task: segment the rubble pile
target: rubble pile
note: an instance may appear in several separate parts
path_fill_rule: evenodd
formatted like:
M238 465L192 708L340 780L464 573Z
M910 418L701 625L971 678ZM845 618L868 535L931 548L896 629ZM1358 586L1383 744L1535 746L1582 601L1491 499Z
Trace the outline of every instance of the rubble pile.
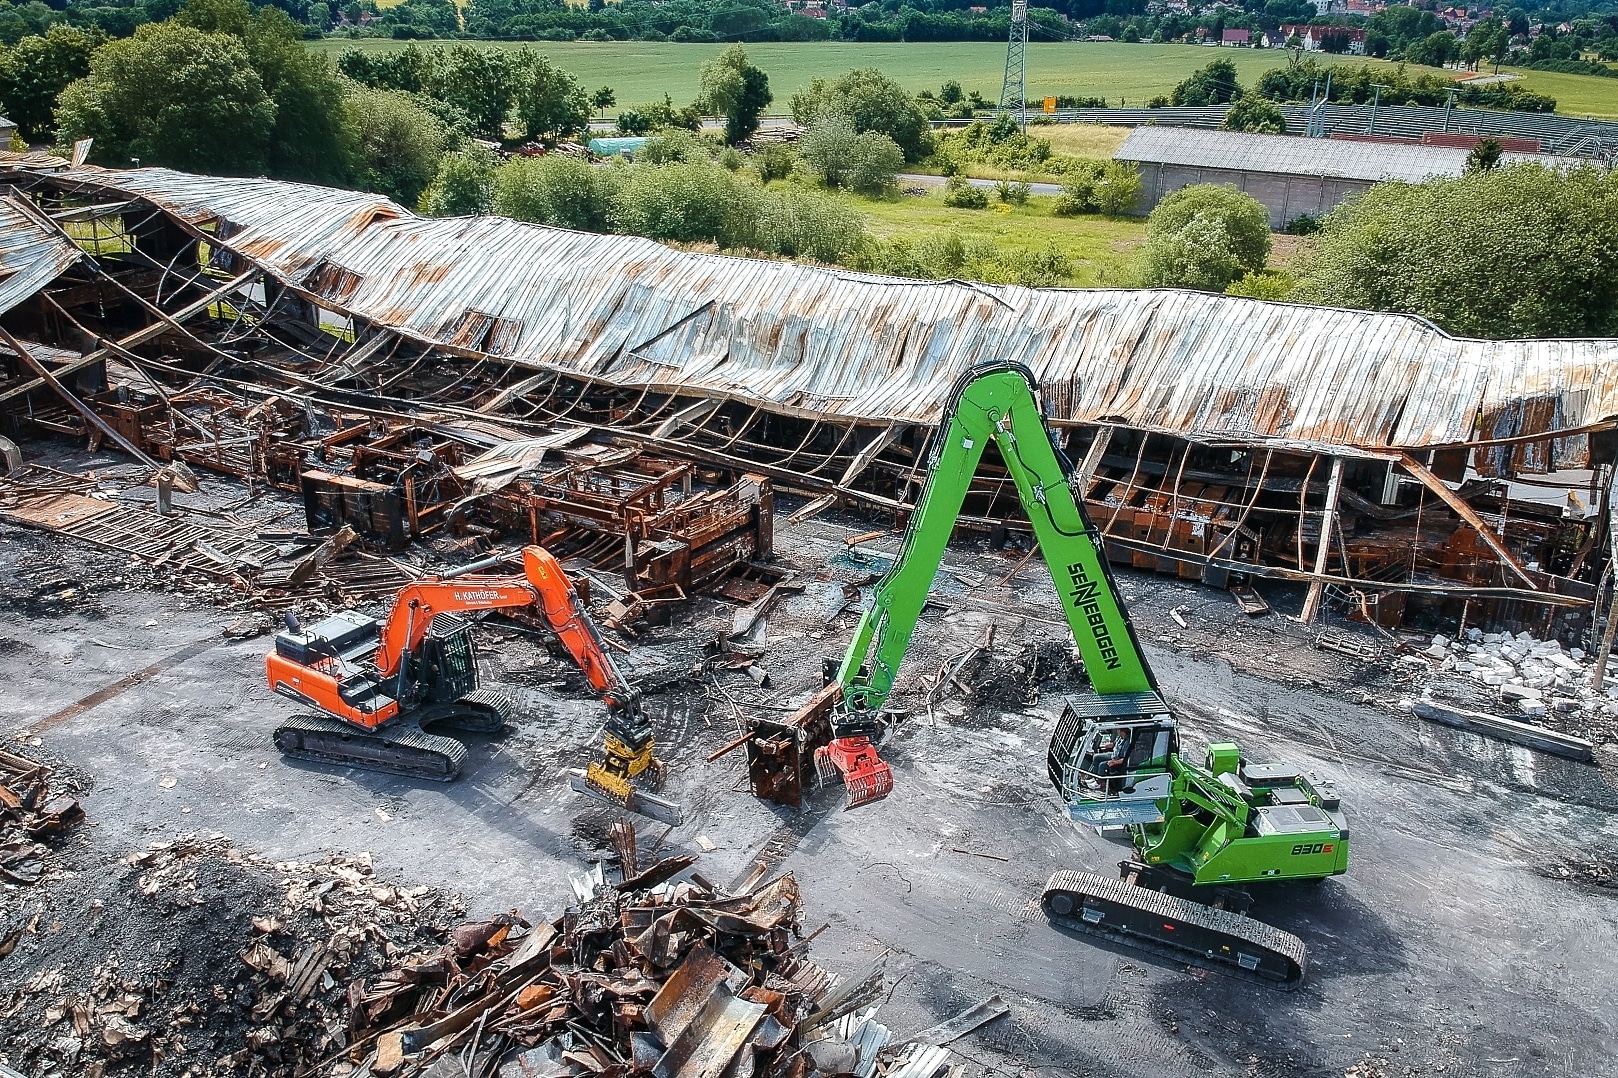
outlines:
M834 992L834 977L807 959L798 926L799 888L791 873L765 881L762 868L733 894L694 876L690 881L673 882L696 858L666 858L613 887L596 875L573 881L581 900L553 921L532 924L517 913L460 926L439 952L399 965L378 977L357 980L349 987L349 1027L353 1048L327 1073L407 1076L421 1074L540 1076L675 1074L805 1076L814 1071L801 1035L871 1002L881 986L881 973ZM633 853L623 863L633 872Z
M65 836L73 826L83 820L84 814L77 800L54 789L49 768L33 760L0 750L0 881L13 886L33 886L47 875L51 843ZM20 939L21 929L11 928L0 933L0 959L10 953Z
M235 847L225 837L185 835L150 847L121 861L118 877L79 884L71 879L6 916L14 953L5 956L0 1021L9 1033L0 1062L34 1078L140 1073L177 1078L292 1078L343 1052L348 1045L347 988L350 981L439 948L463 910L425 888L399 888L376 878L367 857L330 857L318 862L273 862Z
M1438 661L1441 672L1465 676L1494 691L1503 704L1533 718L1552 712L1593 712L1618 716L1618 682L1609 683L1601 694L1590 686L1594 660L1577 647L1566 650L1558 640L1540 641L1527 632L1516 634L1484 633L1473 627L1456 639L1436 634L1423 654Z

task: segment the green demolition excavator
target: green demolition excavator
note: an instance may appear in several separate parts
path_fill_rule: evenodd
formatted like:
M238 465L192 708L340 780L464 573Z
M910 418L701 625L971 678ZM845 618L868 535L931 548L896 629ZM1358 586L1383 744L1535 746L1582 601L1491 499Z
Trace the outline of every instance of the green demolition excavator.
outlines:
M989 363L971 368L955 383L932 448L927 484L906 531L899 557L879 584L836 675L841 692L831 718L832 740L815 754L822 782L844 780L850 808L891 792L892 773L875 748L881 715L981 456L992 440L1017 488L1085 665L1092 691L1068 703L1051 739L1048 773L1074 821L1099 827L1125 827L1133 837L1134 857L1121 864L1121 878L1061 870L1049 879L1041 903L1052 922L1289 988L1301 982L1308 960L1302 940L1247 916L1247 883L1322 880L1348 868L1348 828L1338 797L1329 784L1282 764L1249 762L1235 743L1209 745L1200 763L1181 754L1177 721L1142 653L1105 558L1101 539L1070 480L1074 469L1044 422L1032 373L1017 363Z

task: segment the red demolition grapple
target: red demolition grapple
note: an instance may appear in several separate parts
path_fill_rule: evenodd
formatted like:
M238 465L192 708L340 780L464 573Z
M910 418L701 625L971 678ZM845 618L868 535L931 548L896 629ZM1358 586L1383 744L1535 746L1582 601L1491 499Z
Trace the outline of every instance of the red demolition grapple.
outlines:
M875 746L867 736L850 736L832 739L827 745L816 750L815 761L821 786L829 785L841 777L846 791L846 808L853 808L884 797L893 790L893 777L889 765L880 759Z

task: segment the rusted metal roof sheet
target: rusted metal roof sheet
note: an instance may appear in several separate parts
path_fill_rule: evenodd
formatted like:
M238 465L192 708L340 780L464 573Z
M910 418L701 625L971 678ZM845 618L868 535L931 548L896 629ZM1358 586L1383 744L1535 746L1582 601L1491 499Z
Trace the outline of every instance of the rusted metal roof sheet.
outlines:
M0 312L9 310L33 295L63 273L82 257L82 252L41 218L38 211L23 205L13 196L0 198Z
M933 422L956 374L979 360L1016 358L1042 378L1051 412L1059 420L1117 423L1198 438L1386 450L1468 442L1479 435L1498 438L1579 428L1618 417L1618 339L1488 342L1453 339L1420 319L1172 290L1059 290L891 279L814 266L676 251L650 240L539 227L496 217L423 219L378 196L267 180L198 177L159 169L119 171L61 170L62 180L153 201L183 219L221 230L221 243L293 285L324 294L331 307L424 341L491 353L525 367L558 370L611 383L737 397L771 408L882 422Z

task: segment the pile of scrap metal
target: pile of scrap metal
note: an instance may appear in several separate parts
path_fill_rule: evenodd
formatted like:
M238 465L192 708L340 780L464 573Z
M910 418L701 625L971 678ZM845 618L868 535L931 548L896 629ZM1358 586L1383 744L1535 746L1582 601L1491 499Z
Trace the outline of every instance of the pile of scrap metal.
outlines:
M322 537L273 527L273 521L250 520L231 512L187 508L171 501L169 476L136 466L77 475L30 463L0 479L0 519L127 555L179 589L213 599L226 609L277 609L297 602L307 607L312 600L338 607L393 593L420 573L412 565L358 550L354 530L345 527ZM157 486L153 501L120 498L130 487Z
M532 925L515 913L457 928L441 953L350 986L350 1044L346 1063L374 1075L448 1074L439 1061L452 1061L456 1075L549 1078L582 1075L707 1078L736 1074L801 1078L818 1072L806 1047L809 1040L829 1038L832 1022L870 1003L882 988L882 971L845 986L806 957L808 941L799 937L799 887L790 873L765 881L763 867L734 892L721 891L699 877L672 883L696 858L672 856L636 873L631 853L628 878L616 886L604 883L599 868L574 882L581 900L554 921Z
M741 572L745 527L715 535L633 504L634 479L651 480L667 462L688 462L734 517L764 480L809 499L794 520L839 504L902 517L918 495L948 383L976 361L1012 358L1030 365L1115 561L1223 587L1268 580L1305 585L1305 620L1333 601L1350 615L1413 628L1470 624L1576 637L1590 622L1607 563L1618 388L1604 373L1618 360L1618 341L1459 341L1414 318L1165 290L1043 290L953 282L895 282L818 267L680 252L637 237L595 236L490 217L423 219L376 195L269 181L74 167L54 157L13 155L0 161L13 193L0 200L5 328L23 350L0 371L0 422L85 433L91 421L51 390L63 386L112 418L121 435L200 466L221 466L308 488L312 517L349 523L369 542L474 541L503 528L533 542L565 525L571 542L625 566L627 590L691 589L709 574L700 551ZM558 452L495 496L465 470L478 454L585 430L569 451L603 454L594 463ZM1032 540L991 454L960 525L1026 548ZM315 412L368 417L375 458L339 446L329 467L314 444L352 426L297 430ZM592 474L548 474L557 460ZM647 453L636 466L614 453Z
M76 798L53 791L50 768L28 758L0 750L0 879L9 884L30 885L40 882L47 870L48 847L44 844L62 837L85 816ZM15 949L21 934L21 929L0 939L0 959Z

